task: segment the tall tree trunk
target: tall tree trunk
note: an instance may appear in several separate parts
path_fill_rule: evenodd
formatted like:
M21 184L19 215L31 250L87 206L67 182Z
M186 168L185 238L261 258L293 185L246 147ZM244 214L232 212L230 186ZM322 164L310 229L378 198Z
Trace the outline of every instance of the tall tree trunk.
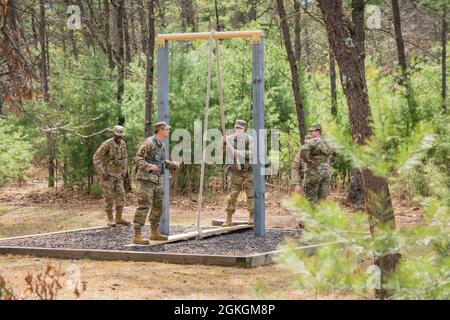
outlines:
M124 121L121 108L123 99L124 89L124 78L125 74L124 63L124 27L123 23L124 15L124 0L118 0L117 13L117 34L118 38L117 45L117 70L118 74L117 91L118 113L118 124L122 125Z
M48 64L47 66L48 60L47 56L48 54L48 49L47 45L48 43L47 39L46 26L46 21L45 2L44 0L40 0L40 13L39 32L40 54L40 62L41 84L41 88L43 96L46 102L50 101L49 100L49 96L48 75Z
M396 44L397 48L398 60L400 66L403 79L402 80L406 80L407 76L407 63L402 34L401 23L400 12L398 0L391 0L394 28Z
M48 80L48 75L49 70L48 65L49 60L48 57L48 45L46 27L46 21L45 2L44 0L40 0L40 12L39 31L40 55L40 60L41 88L44 100L47 104L50 102L50 98ZM55 155L56 143L54 135L50 132L47 132L46 139L47 137L47 148L48 156L47 160L48 176L48 187L55 187Z
M364 144L373 135L370 123L371 114L364 71L361 67L358 54L354 47L347 39L352 39L352 27L346 21L340 0L318 0L318 5L322 13L326 27L328 37L338 64L341 76L343 91L346 96L349 110L349 121L351 126L353 139L360 145ZM370 169L362 169L362 178L366 196L366 209L369 213L370 229L371 233L375 234L375 229L379 226L386 228L395 228L395 219L387 181L385 178L374 176ZM375 256L375 264L380 268L382 288L376 291L377 297L384 298L390 296L390 291L384 287L387 276L394 270L401 255L395 253Z
M93 36L91 32L93 31L92 24L91 26L91 21L88 17L87 12L84 7L83 2L86 0L78 0L78 5L80 9L82 25L86 25L86 28L82 27L82 31L86 44L90 49L93 45Z
M408 111L408 115L406 119L406 135L408 136L417 122L418 118L417 104L413 96L413 89L410 82L408 78L408 72L407 61L402 33L400 12L398 0L391 0L392 9L393 15L393 20L394 28L397 50L399 66L400 66L401 75L399 83L405 87L405 96L407 103Z
M180 0L182 28L183 32L196 32L195 14L194 3L193 5L193 0Z
M106 45L108 60L108 64L110 69L113 69L115 65L113 57L113 52L110 37L111 37L110 32L110 18L111 14L110 11L109 0L103 0L104 14L105 12L104 21L104 36Z
M221 27L219 18L218 5L217 0L214 0L215 15L216 21L216 31L221 31Z
M39 42L37 29L36 26L36 13L34 7L32 7L30 8L31 16L31 26L33 38L33 46L36 47L37 47Z
M447 45L447 34L448 30L447 13L447 3L445 3L443 10L442 27L441 50L442 51L441 56L442 83L441 86L442 109L442 112L445 113L447 112L447 107L446 103L447 95L446 72L447 68L446 61L447 53L446 49Z
M301 70L302 66L301 65L301 9L300 4L298 0L294 0L295 17L294 22L294 54L297 65L298 70Z
M365 27L364 16L365 4L364 0L352 0L352 27L349 31L351 32L353 44L354 44L360 69L364 76L364 82L365 80ZM364 205L365 194L362 177L362 172L357 168L352 168L350 174L350 181L347 196L347 201L354 204L360 205Z
M123 21L122 25L123 29L124 46L125 52L125 57L126 65L128 65L131 61L131 48L130 44L129 27L128 23L127 2L123 0L123 9L122 16Z
M146 54L147 50L147 38L148 30L146 18L146 10L143 3L143 0L137 0L138 11L139 17L140 32L141 46L141 52Z
M290 36L289 27L286 19L287 15L284 6L283 0L276 0L280 19L280 24L281 30L289 64L290 68L292 81L291 82L294 98L296 109L299 132L301 143L303 143L306 135L305 120L304 110L302 101L300 88L299 81L299 74L292 45Z
M152 135L152 126L153 100L154 88L153 84L154 72L154 57L155 35L155 0L148 0L148 30L147 32L148 36L147 59L146 87L146 101L145 112L144 135L146 138Z
M330 45L329 52L329 65L330 85L331 107L331 113L335 119L337 116L337 104L336 75L336 71L335 60L333 52L331 47Z

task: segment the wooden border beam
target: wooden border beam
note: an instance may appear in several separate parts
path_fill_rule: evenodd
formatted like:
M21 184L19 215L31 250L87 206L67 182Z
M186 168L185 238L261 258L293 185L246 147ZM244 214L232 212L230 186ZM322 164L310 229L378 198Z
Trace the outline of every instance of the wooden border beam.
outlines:
M167 41L184 41L203 40L207 40L211 38L211 34L213 39L224 39L247 38L252 39L254 44L259 44L263 35L263 31L259 30L253 30L251 31L239 31L211 32L185 33L163 34L159 34L156 38L156 42L158 47L165 47Z

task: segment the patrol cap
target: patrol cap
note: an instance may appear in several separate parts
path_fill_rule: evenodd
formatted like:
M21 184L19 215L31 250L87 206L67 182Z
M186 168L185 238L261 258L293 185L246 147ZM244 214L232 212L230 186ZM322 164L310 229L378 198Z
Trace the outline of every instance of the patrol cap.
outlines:
M157 122L154 126L154 131L155 133L162 129L168 129L171 127L164 121L160 121L162 122Z
M115 125L117 126L114 126L114 131L113 129L114 135L122 137L123 135L124 137L124 127L119 125Z
M243 120L238 119L238 120L235 121L235 126L233 127L237 128L240 128L245 129L246 127L246 122Z
M318 123L311 125L308 130L309 131L323 130L322 129L322 128L320 124Z

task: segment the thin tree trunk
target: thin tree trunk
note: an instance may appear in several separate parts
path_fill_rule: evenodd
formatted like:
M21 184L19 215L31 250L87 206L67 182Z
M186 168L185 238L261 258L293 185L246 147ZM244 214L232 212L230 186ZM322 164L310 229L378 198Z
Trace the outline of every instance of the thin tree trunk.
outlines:
M36 21L35 17L36 15L34 7L32 7L30 8L31 14L31 26L33 38L33 46L36 47L37 47L38 43L39 43L38 34L36 27Z
M349 109L349 120L354 140L361 145L366 143L367 139L371 137L373 133L370 124L371 114L364 72L361 68L358 52L346 39L351 39L351 32L352 26L347 25L340 0L318 0L318 5L322 13L326 27L328 37L338 64L341 75L343 91L346 96ZM366 209L369 214L370 230L373 235L377 226L395 229L395 219L387 181L385 178L374 176L369 169L361 169L363 183L366 195ZM390 296L390 291L384 287L387 277L395 268L400 257L398 253L375 256L375 264L380 268L382 288L376 291L377 297L384 298Z
M218 5L217 0L214 0L215 13L216 23L216 31L221 31L221 27L219 18Z
M82 28L82 32L85 39L86 44L90 49L93 45L93 36L91 33L93 29L91 23L90 19L87 16L85 9L84 10L83 0L78 0L78 5L80 8L82 24L86 25L86 28Z
M123 27L124 9L124 0L118 0L117 15L117 33L118 37L117 46L117 59L118 85L117 90L118 114L118 123L123 125L123 118L121 108L123 98L124 90L124 72L125 74L124 65L124 34L123 30L124 26Z
M144 135L146 138L152 135L152 130L151 123L152 125L153 102L153 98L154 90L153 86L154 70L154 57L155 35L155 0L148 0L148 30L147 32L148 36L147 59L146 89L146 101L145 112Z
M148 30L146 18L145 16L146 12L144 5L142 0L137 0L139 18L140 30L141 50L142 54L147 52L147 38Z
M193 0L181 0L180 3L181 11L182 31L185 32L189 31L190 32L196 32L195 15L195 11L194 7ZM190 30L187 29L189 28Z
M283 2L283 0L277 0L277 5L280 18L280 25L284 43L287 55L290 68L292 81L291 82L294 98L296 108L297 118L299 128L299 132L301 143L303 143L306 135L305 120L304 110L303 107L299 82L299 74L292 45L289 31L289 27L287 23L286 17L287 17Z
M408 78L408 72L407 61L402 33L400 12L398 0L391 0L395 36L397 49L398 59L401 71L400 84L405 87L405 97L407 101L408 111L408 116L406 120L406 134L408 137L418 120L417 108L417 104L413 96L413 89L410 82Z
M445 113L447 112L447 107L446 102L447 96L446 73L447 68L446 61L447 53L446 49L447 45L447 34L448 30L447 13L447 4L444 4L442 23L442 29L441 48L442 52L441 57L442 82L441 86L442 90L441 89L442 107L442 112Z
M336 80L336 71L335 60L333 52L331 47L330 45L329 52L329 65L330 85L331 107L331 113L335 119L337 116L337 94L336 85L337 87Z
M41 88L43 96L46 102L50 101L49 100L48 73L48 65L47 67L48 57L47 59L48 52L46 36L46 21L45 4L45 0L40 0L40 13L39 32L40 54L40 62L41 84Z
M125 0L123 1L123 5L122 22L123 20L122 26L124 42L125 56L125 60L127 66L131 61L131 51L130 40L129 31L128 18L127 7L127 3Z
M301 9L300 4L298 0L294 0L295 15L294 24L294 53L295 59L297 62L297 66L298 70L301 70L301 17Z
M104 34L107 52L108 60L108 64L110 69L113 69L115 65L113 57L112 47L110 37L110 15L111 17L110 11L109 0L103 0L105 17L104 18Z
M393 18L395 37L397 49L398 59L399 64L401 69L402 77L403 77L402 81L406 80L407 76L407 63L402 34L401 23L400 12L398 0L391 0L392 10L393 14Z

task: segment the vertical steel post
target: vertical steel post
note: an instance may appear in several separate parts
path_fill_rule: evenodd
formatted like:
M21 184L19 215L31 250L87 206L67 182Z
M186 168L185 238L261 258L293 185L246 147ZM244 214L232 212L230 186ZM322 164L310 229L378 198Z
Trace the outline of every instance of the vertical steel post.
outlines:
M254 151L253 156L254 160L253 171L254 205L254 234L257 236L265 236L265 160L266 152L264 128L264 44L262 38L259 43L253 43L253 49L252 72L253 126L255 134L254 139Z
M164 47L158 47L157 53L158 57L158 61L157 82L158 86L157 99L157 105L158 121L164 121L169 124L169 75L168 52L168 43L166 42ZM169 235L170 230L169 207L169 175L168 170L166 170L163 179L163 188L164 192L163 201L163 211L159 229L162 234ZM169 159L169 138L164 141L166 146L165 153L166 159Z

